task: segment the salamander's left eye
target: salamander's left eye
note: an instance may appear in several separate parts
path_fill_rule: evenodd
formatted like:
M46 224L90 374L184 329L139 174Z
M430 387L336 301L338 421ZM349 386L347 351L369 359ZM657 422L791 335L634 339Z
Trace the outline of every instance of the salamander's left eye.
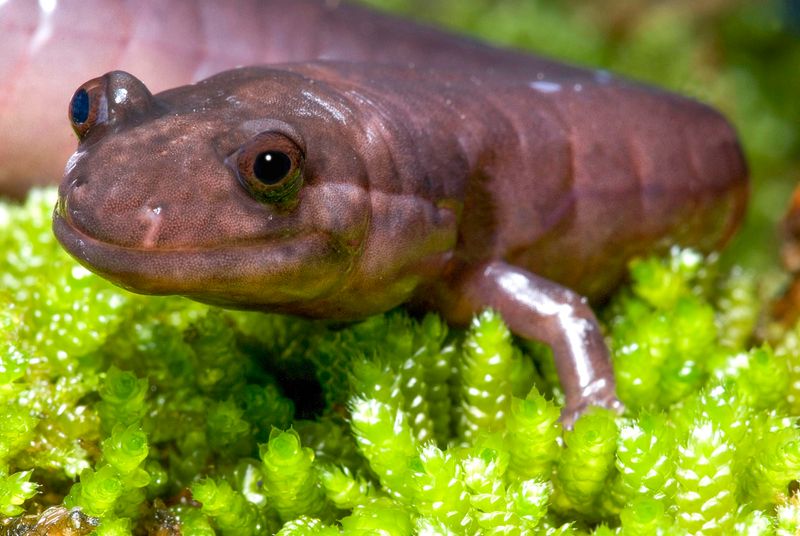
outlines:
M88 92L84 88L80 88L75 93L70 104L70 118L72 123L80 125L85 123L89 119L90 103Z
M240 183L250 195L259 201L283 207L290 206L296 199L303 181L304 152L299 143L282 133L268 130L257 135L245 144L225 162L233 168Z
M74 93L69 103L67 114L71 125L81 143L100 138L105 133L137 124L145 117L162 109L145 85L133 75L123 71L111 71L102 76L90 80L81 85Z

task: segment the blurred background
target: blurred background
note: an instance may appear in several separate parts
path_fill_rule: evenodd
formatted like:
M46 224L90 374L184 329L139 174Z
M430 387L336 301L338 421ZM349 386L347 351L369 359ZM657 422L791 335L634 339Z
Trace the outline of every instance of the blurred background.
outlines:
M800 182L800 0L444 0L361 0L367 4L480 37L495 43L525 49L580 65L601 67L700 99L721 109L738 128L750 164L753 195L746 224L726 253L727 258L758 270L770 270L778 264L776 225L784 213L793 187Z

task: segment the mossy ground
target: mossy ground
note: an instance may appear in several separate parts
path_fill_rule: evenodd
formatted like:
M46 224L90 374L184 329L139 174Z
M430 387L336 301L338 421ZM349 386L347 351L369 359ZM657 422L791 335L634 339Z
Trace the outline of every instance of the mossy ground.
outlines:
M560 396L547 349L514 340L497 316L487 312L463 332L450 329L434 315L414 320L399 310L346 327L262 314L225 311L178 299L132 296L85 271L60 250L49 231L53 191L34 192L24 206L0 205L0 515L7 517L0 534L132 533L235 534L540 534L793 534L800 530L800 502L789 493L800 474L800 329L769 332L765 318L769 297L780 284L774 228L798 173L800 94L798 23L787 16L787 4L707 1L656 3L615 0L603 3L481 0L469 3L425 2L427 15L491 39L541 51L575 62L605 67L703 98L726 111L740 130L753 171L754 202L744 232L722 261L677 249L666 259L642 259L632 266L631 279L600 312L612 350L620 394L629 410L622 418L594 410L565 433L557 422ZM414 14L418 2L371 1ZM756 329L774 334L773 347L756 345Z

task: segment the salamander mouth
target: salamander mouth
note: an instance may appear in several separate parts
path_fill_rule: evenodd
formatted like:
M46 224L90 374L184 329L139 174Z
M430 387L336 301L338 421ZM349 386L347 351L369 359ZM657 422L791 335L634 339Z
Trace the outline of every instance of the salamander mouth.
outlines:
M57 207L53 216L53 229L56 237L67 252L86 268L121 287L137 293L161 295L182 295L210 303L235 307L256 308L272 307L276 302L287 303L307 298L309 293L325 291L323 287L332 281L318 276L314 282L307 281L309 274L331 273L333 264L339 272L342 260L324 236L314 233L289 239L228 246L163 250L128 247L105 242L92 237L70 222ZM300 295L295 296L295 289L300 289Z
M162 245L156 245L154 240L150 237L157 229L158 223L143 236L141 245L130 245L95 236L82 225L71 217L64 198L60 196L53 213L53 226L55 235L64 248L79 261L83 262L74 245L84 246L91 243L92 247L107 249L109 253L135 252L142 256L148 256L162 254L203 254L219 250L231 250L243 248L258 248L266 246L273 242L265 237L260 240L238 241L229 241L222 245L205 245L194 247L166 247ZM72 238L72 243L66 243L67 237Z
M56 237L67 252L86 268L128 290L150 294L177 294L192 291L194 286L204 279L214 276L215 270L210 270L211 259L230 257L239 248L203 249L156 250L128 247L102 241L92 237L71 223L68 218L56 211L53 217L53 229Z

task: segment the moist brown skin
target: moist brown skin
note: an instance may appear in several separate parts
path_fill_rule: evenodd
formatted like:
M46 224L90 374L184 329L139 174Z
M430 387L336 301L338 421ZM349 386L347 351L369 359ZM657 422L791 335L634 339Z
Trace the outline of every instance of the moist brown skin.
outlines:
M572 69L560 74L521 73L498 77L489 72L414 68L384 65L319 62L239 69L222 73L198 84L151 95L140 81L127 73L113 72L84 84L97 108L64 177L54 217L54 231L64 247L84 265L123 287L142 293L179 294L212 304L342 320L356 319L406 303L438 311L451 323L463 324L485 307L496 308L517 335L551 344L566 397L564 418L568 423L589 404L618 407L607 347L586 298L601 299L621 280L628 259L678 243L707 251L725 243L740 221L747 196L746 169L734 131L718 113L696 102L610 78ZM302 188L288 204L276 205L254 199L236 178L237 153L265 131L296 140L305 155Z

